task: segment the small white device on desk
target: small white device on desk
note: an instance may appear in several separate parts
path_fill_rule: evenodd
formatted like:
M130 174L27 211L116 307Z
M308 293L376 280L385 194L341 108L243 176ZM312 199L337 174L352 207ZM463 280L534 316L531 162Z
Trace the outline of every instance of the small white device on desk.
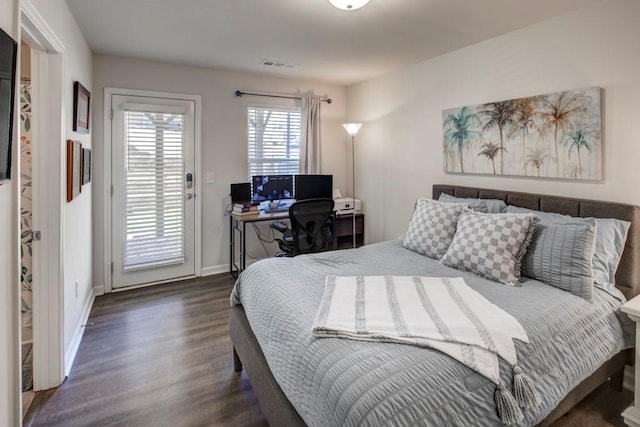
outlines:
M354 212L354 208L353 204L354 200L351 198L347 198L341 197L343 198L338 198L334 199L334 203L335 203L334 207L337 215L349 215ZM355 199L355 213L358 214L362 213L361 201L359 199Z

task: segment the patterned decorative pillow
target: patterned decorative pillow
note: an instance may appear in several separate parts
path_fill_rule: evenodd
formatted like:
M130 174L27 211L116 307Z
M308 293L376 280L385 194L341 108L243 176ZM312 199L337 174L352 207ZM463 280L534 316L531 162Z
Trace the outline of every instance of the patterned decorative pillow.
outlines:
M594 272L592 261L595 248L596 228L595 221L591 220L590 222L582 222L555 224L546 224L540 223L535 225L532 242L523 261L522 274L547 284L567 291L591 301L594 283Z
M486 214L465 210L460 214L457 229L452 242L441 261L445 265L462 270L472 272L489 279L514 286L518 285L521 273L521 263L531 241L535 224L537 220L535 216L530 214Z
M456 227L460 213L468 206L465 204L442 203L429 199L418 199L406 234L403 243L404 247L416 252L433 258L440 259L448 248L456 231Z

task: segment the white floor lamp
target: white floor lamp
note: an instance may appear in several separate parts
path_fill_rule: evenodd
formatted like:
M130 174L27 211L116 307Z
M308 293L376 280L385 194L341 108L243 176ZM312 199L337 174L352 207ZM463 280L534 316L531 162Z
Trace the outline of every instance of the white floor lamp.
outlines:
M352 150L352 210L353 208L352 220L353 248L356 248L356 212L355 179L355 137L359 131L363 123L343 123L343 126L347 132L351 136Z

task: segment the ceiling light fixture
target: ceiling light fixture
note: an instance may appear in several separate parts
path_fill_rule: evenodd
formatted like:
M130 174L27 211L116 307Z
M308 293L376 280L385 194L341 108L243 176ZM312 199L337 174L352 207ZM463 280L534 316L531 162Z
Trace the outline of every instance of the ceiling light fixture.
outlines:
M366 5L370 0L329 0L332 5L337 8L344 10L353 10L358 9Z

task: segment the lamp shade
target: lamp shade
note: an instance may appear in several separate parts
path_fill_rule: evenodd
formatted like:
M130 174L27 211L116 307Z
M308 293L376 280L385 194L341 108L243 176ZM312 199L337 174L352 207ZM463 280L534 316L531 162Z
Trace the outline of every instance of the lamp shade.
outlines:
M343 123L343 126L347 132L350 136L354 136L357 135L362 125L362 123Z
M337 8L344 10L353 10L358 9L366 5L370 0L329 0L332 5Z

